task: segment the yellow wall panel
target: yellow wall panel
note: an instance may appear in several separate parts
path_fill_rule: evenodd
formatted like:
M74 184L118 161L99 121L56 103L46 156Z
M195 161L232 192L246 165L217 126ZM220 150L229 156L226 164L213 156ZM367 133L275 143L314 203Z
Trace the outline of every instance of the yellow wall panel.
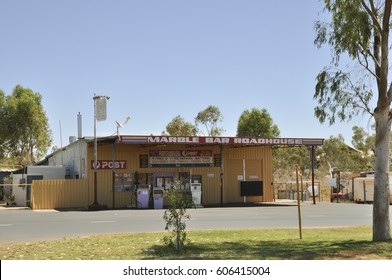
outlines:
M31 205L32 209L51 209L70 208L83 207L87 206L87 190L88 184L87 180L83 179L77 180L41 180L33 181L31 188Z

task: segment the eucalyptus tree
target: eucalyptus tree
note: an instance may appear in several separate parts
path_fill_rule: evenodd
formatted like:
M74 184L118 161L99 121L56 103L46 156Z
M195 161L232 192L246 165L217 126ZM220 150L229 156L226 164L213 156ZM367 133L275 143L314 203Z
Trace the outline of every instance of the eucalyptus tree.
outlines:
M324 141L324 145L319 148L320 161L323 166L328 168L328 172L331 172L334 167L341 171L348 172L357 172L354 162L353 158L353 154L359 153L356 151L351 151L350 147L345 144L345 138L340 134L337 136L331 136Z
M361 154L356 156L355 159L362 171L368 170L372 170L374 165L374 157L375 141L375 137L366 132L363 128L354 125L353 130L352 143L355 148L359 150Z
M239 119L237 127L237 137L261 137L270 138L279 137L280 133L278 126L274 123L272 118L267 110L265 109L252 108L251 110L244 110Z
M224 131L224 129L218 126L218 122L222 122L223 118L223 117L218 107L211 105L210 105L205 109L203 110L198 113L195 119L196 126L203 125L205 128L208 136L217 136L221 135ZM199 132L202 132L201 128Z
M281 147L273 147L272 154L273 152L273 163L274 173L273 171L274 182L296 181L295 167L298 163L299 170L301 175L305 178L310 178L311 174L311 165L310 152L308 147Z
M328 120L331 125L337 120L345 121L351 119L359 114L367 113L374 117L376 128L375 155L375 183L373 213L373 241L391 240L389 206L389 190L390 136L392 116L391 106L392 96L392 85L389 79L389 37L390 33L392 0L324 0L325 11L332 16L329 22L318 21L315 25L316 35L315 44L318 48L326 44L330 46L333 56L330 66L325 67L317 76L314 97L318 104L315 108L315 115L321 123ZM343 54L349 60L355 63L355 68L340 65L340 60ZM375 90L376 106L372 108L371 101Z
M194 136L198 134L198 130L196 126L189 122L186 122L184 118L179 115L174 118L173 118L171 122L167 124L166 129L162 134L167 134L173 136Z
M272 118L267 109L252 108L251 110L247 109L243 111L239 118L237 126L237 137L257 137L274 138L280 136L280 131L277 125L274 123ZM290 149L284 148L273 148L273 153L274 181L278 182L288 180L290 179L292 169L301 157L296 157L297 153L291 147ZM300 163L300 167L302 168L305 166Z
M51 134L48 123L48 119L42 105L42 97L39 93L35 92L28 88L17 85L11 95L7 96L5 106L5 114L6 124L3 131L6 133L5 139L7 152L9 156L17 159L19 165L26 165L34 163L38 159L46 153L51 143Z

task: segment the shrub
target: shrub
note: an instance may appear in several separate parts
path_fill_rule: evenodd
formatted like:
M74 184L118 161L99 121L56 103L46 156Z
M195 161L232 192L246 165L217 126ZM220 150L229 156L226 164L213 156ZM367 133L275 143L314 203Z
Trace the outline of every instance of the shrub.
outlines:
M175 183L165 194L168 200L169 207L164 213L163 217L166 223L165 230L169 230L170 235L164 237L163 240L164 243L169 246L174 246L176 250L180 250L187 240L186 229L186 225L184 219L190 219L190 215L186 214L187 209L194 206L191 193L190 191L186 191L179 189L179 183Z

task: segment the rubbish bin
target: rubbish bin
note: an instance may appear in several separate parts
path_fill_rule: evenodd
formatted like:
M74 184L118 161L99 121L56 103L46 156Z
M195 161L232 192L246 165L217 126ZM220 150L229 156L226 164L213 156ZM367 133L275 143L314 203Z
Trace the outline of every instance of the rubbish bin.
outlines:
M137 199L138 203L137 207L140 208L149 208L149 200L150 192L148 188L139 188L137 191Z
M191 188L192 198L194 203L196 207L202 207L201 202L201 192L202 194L201 188L201 184L199 183L193 183L191 184Z
M154 205L154 209L162 209L163 207L163 188L156 188L158 187L154 188L153 193Z

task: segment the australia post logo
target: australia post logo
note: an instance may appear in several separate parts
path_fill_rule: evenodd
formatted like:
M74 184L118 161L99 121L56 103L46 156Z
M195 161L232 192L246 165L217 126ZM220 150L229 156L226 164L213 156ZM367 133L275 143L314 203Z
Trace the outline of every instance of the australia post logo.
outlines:
M113 160L97 160L97 169L126 169L127 167L127 161L125 160L115 160L113 163ZM91 160L91 169L94 169L94 160Z

